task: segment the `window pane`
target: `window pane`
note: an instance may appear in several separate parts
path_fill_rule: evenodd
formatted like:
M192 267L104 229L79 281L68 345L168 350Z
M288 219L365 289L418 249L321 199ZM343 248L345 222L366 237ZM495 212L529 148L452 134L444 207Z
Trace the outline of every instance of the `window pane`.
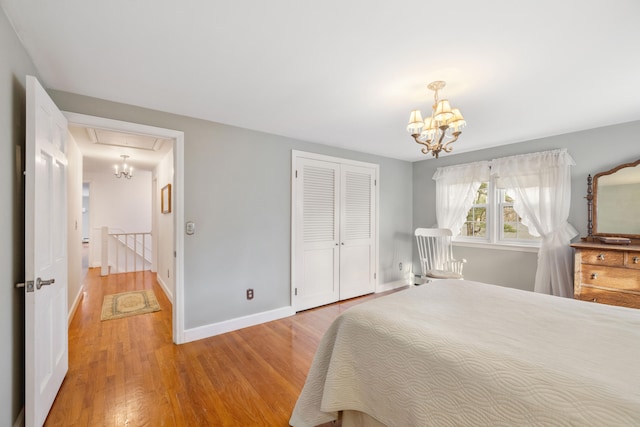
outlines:
M476 194L472 207L467 214L466 220L460 231L460 236L465 237L473 237L486 238L487 234L487 213L488 193L489 183L484 181L480 186Z
M474 204L486 204L488 199L487 197L488 193L488 182L482 182L480 186L476 195L476 197L473 203Z
M522 219L516 212L511 205L503 205L503 213L502 224L503 222L502 238L506 240L538 240L538 237L532 236L526 226L521 223Z
M471 229L473 236L480 236L482 237L486 236L486 229L487 211L487 207L473 207L471 210L472 216L472 220L468 225Z

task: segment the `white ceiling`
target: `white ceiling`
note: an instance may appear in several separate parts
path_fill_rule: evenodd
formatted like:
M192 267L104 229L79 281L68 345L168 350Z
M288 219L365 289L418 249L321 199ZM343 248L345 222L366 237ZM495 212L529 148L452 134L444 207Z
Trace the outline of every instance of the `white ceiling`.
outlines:
M636 0L547 0L525 1L502 0L441 2L410 0L381 1L347 0L304 1L296 0L241 0L231 1L121 0L99 1L73 0L0 0L9 18L38 69L46 87L209 120L315 142L407 160L425 159L405 129L410 109L419 108L426 112L433 100L425 85L434 80L446 80L448 85L440 94L463 112L468 124L453 151L459 152L640 119L640 2Z
M148 136L131 134L100 129L82 127L70 125L69 130L83 155L83 168L85 172L113 171L115 165L122 165L122 155L127 155L126 163L134 169L134 176L136 170L153 170L167 153L172 149L172 141Z

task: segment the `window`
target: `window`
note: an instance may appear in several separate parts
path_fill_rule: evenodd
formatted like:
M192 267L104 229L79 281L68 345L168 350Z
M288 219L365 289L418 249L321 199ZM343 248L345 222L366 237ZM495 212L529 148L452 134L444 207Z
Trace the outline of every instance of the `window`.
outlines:
M514 210L515 192L505 189L496 189L494 181L482 182L476 194L471 207L468 212L464 223L456 240L469 242L496 243L537 246L541 238L534 235L522 221L521 216Z
M500 232L499 240L503 241L524 242L534 242L539 240L540 238L531 234L527 226L522 223L522 218L518 215L513 206L515 195L510 194L509 190L503 189L497 190L498 200L498 212L500 212L500 222L499 226Z
M488 182L482 182L474 199L472 206L467 215L466 219L460 232L460 236L486 239L487 235L487 215L489 206L488 201Z

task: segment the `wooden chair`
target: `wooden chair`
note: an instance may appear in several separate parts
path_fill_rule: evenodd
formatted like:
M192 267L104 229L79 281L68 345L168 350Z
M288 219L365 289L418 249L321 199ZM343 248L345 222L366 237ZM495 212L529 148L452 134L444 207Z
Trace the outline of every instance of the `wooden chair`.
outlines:
M415 231L421 268L421 282L427 283L435 279L463 279L462 268L467 259L457 260L453 259L452 243L452 233L450 229L430 228L418 228Z

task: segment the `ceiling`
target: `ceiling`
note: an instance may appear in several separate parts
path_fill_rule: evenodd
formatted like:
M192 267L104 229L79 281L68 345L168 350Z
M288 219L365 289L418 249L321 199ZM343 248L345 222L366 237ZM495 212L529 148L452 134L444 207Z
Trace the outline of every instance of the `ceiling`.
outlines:
M346 0L305 1L287 0L188 1L162 0L122 0L98 1L70 0L0 0L1 4L40 73L45 87L228 124L303 140L412 161L426 158L405 130L410 110L420 108L425 113L432 103L432 94L425 86L436 79L448 82L440 94L463 112L468 125L454 147L456 153L640 119L640 3L636 0L580 0L492 1L460 0L450 3L410 0L382 1Z
M138 135L93 128L69 125L69 130L83 155L83 172L113 171L115 165L122 165L122 155L130 156L126 160L127 164L134 168L134 176L136 170L153 170L167 153L172 150L172 141L144 135Z

